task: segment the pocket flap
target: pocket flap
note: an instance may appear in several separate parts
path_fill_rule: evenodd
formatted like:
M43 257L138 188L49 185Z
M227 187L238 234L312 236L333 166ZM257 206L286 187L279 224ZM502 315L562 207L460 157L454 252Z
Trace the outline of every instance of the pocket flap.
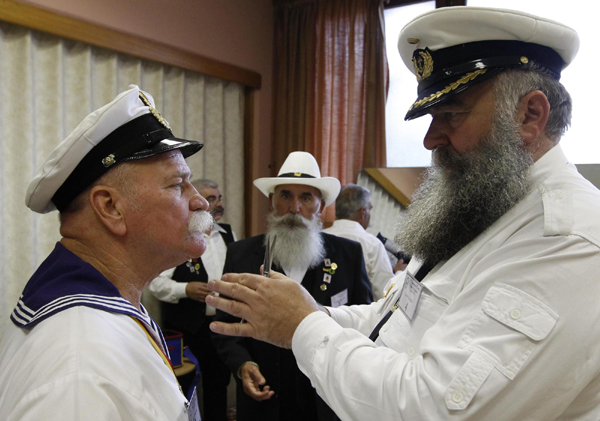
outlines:
M483 309L486 314L507 326L524 334L530 338L537 341L544 339L554 327L559 316L551 309L539 300L528 294L516 288L506 284L496 284L490 288L483 301Z

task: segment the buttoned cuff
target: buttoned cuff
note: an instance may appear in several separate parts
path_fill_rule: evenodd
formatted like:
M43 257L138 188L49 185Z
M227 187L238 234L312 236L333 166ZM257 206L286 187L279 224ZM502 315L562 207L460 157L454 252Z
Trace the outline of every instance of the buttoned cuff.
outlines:
M344 329L323 311L316 311L304 318L295 330L292 340L292 349L300 369L305 374L310 378L309 374L312 370L312 362L315 354L318 349L326 346L330 336Z
M188 283L180 282L175 282L177 283L173 285L172 292L173 296L178 299L187 298L186 289Z

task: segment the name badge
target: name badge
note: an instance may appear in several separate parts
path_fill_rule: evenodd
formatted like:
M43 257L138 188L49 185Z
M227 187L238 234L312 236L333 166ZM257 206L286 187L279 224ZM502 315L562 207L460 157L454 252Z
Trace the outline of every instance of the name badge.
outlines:
M199 411L199 407L197 397L197 390L198 389L194 388L193 392L188 404L187 405L187 410L188 420L191 421L201 421L201 416Z
M395 305L398 308L402 310L402 311L412 324L417 308L423 288L423 285L415 279L413 275L409 272L407 272L401 292L400 297Z
M345 305L348 303L348 289L346 289L341 292L336 294L331 297L331 307L335 308L340 306Z

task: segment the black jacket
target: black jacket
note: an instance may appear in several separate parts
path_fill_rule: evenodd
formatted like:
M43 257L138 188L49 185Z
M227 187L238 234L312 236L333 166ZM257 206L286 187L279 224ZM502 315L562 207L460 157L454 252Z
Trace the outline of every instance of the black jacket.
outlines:
M263 421L287 420L320 421L329 421L338 419L330 408L319 398L307 377L302 374L298 368L292 352L251 338L230 337L213 334L213 341L221 358L236 377L239 366L248 361L253 361L259 364L262 373L275 395L269 400L258 402L245 394L238 378L237 409L238 421L258 420ZM325 269L329 269L323 261L319 266L308 270L303 279L302 284L321 305L331 306L331 298L347 289L348 304L369 304L372 300L372 291L366 271L361 247L358 242L322 233L326 251L326 256L332 266L334 262L337 266L329 284L324 282ZM264 234L233 243L228 248L224 273L258 273L264 259ZM218 310L217 319L231 322L240 321ZM274 266L274 271L283 272L281 268Z
M206 306L204 302L200 302L189 298L181 298L177 304L162 302L162 317L165 326L171 329L197 334L201 327L205 319ZM197 262L200 266L198 273L192 271L184 264L177 267L173 274L172 279L178 282L208 282L208 276L200 258ZM234 241L232 230L230 225L226 224L219 224L227 233L220 233L227 246Z

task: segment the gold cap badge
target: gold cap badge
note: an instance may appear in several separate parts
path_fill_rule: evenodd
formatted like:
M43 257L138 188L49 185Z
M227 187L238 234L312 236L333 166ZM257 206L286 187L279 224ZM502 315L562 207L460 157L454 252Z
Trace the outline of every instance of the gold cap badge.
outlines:
M420 82L428 77L432 74L433 68L433 58L428 50L423 50L418 52L418 56L414 55L412 60L417 78L418 82Z

